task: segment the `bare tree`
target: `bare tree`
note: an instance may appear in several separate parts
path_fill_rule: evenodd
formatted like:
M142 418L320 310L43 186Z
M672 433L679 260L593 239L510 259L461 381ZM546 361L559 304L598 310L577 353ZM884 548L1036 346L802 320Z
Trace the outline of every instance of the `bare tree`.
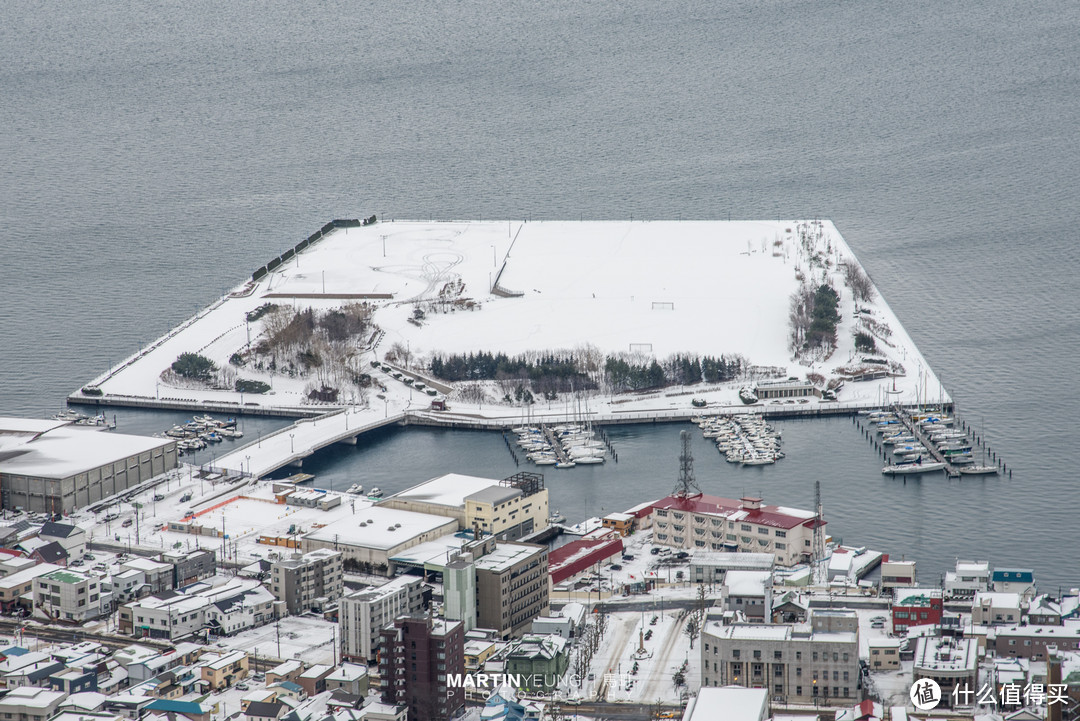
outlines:
M861 302L869 302L875 299L875 290L872 282L857 262L850 260L845 264L844 279L845 283L851 288L855 300Z

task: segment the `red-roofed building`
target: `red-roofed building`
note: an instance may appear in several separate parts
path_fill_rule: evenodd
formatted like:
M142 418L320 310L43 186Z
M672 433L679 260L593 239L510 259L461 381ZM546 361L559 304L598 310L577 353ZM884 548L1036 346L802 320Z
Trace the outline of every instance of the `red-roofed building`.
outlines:
M689 496L668 496L653 503L654 542L662 545L695 550L773 553L779 566L792 566L809 560L812 554L814 527L826 523L816 518L815 512L779 506L762 506L762 498L744 497L738 501L704 494Z
M623 542L621 536L613 539L601 540L588 540L584 539L572 542L551 551L548 556L549 570L553 584L557 584L582 572L592 566L622 552L623 548Z

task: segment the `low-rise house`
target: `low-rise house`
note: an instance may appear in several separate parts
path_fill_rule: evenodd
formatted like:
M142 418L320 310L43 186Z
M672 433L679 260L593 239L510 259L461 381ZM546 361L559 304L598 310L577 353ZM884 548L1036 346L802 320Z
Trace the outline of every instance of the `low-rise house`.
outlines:
M974 598L972 608L972 623L979 625L1010 625L1020 623L1022 619L1021 605L1022 607L1021 595L1017 593L989 592L978 592Z
M115 714L135 721L141 718L146 707L155 700L152 696L130 692L107 697L103 707L105 712Z
M256 581L244 579L236 579L223 587L198 594L207 598L210 602L206 609L206 624L212 634L227 636L268 623L274 619L274 595Z
M46 658L23 666L18 669L4 674L3 679L5 686L10 689L29 686L34 687L49 687L49 677L66 669L63 663L50 658Z
M29 557L39 563L49 563L66 567L69 561L69 555L66 549L58 542L54 541L35 546L29 553Z
M70 696L87 692L96 692L98 688L98 674L95 667L83 668L72 667L53 674L48 677L48 684L52 689L65 692Z
M722 588L724 603L727 610L737 613L741 612L748 622L766 622L771 620L772 612L772 571L755 571L731 570L726 574Z
M292 709L283 703L275 702L254 702L249 704L244 712L244 717L250 721L278 721Z
M894 598L891 609L893 632L899 634L906 633L909 628L927 625L936 625L940 623L943 612L943 599L942 592L937 589L909 588L896 588L894 592Z
M143 594L154 594L166 592L173 589L173 567L169 564L142 557L134 557L120 564L120 571L137 571L142 573L146 586Z
M569 663L568 643L566 639L555 635L542 635L528 634L511 646L506 659L506 673L510 675L518 674L523 684L522 688L531 692L549 692L557 685L559 678L565 673Z
M299 679L300 675L304 672L304 666L302 662L298 660L290 660L282 663L270 670L266 672L266 682L267 686L284 681L296 683Z
M325 678L326 689L332 691L340 690L355 696L366 696L369 685L369 676L368 667L363 665L350 663L343 663Z
M178 716L185 718L191 721L210 721L212 708L193 701L184 701L164 699L158 699L151 702L144 707L147 719L155 719L160 718L172 721Z
M10 691L0 699L0 718L21 721L46 721L52 717L67 696L65 692L36 687L21 687Z
M57 709L61 712L69 711L76 714L86 714L95 715L99 712L111 718L116 718L117 714L105 713L103 709L108 696L98 691L72 693Z
M316 664L305 670L299 677L297 682L304 690L307 696L314 696L326 690L326 679L334 670L333 666L321 664Z
M916 561L898 561L888 560L881 563L880 572L880 584L882 592L888 592L896 588L906 588L914 586L916 582Z
M218 690L229 687L247 676L249 667L249 659L247 654L241 650L218 654L207 654L200 658L199 663L201 678L211 690Z
M989 563L985 561L956 560L955 571L947 572L944 581L944 588L946 595L952 598L973 598L977 593L989 591L990 575Z
M216 572L216 553L213 549L201 549L167 552L162 555L162 562L170 564L173 568L172 588L182 588L197 581L214 576Z
M39 531L38 537L47 542L58 542L65 550L70 558L80 558L86 551L86 532L77 526L69 524L54 522L46 522Z
M900 656L900 639L887 637L874 637L868 639L869 659L869 666L871 671L889 671L901 669Z
M173 641L195 637L205 626L206 610L209 603L206 598L188 596L169 591L162 594L147 597L121 606L119 612L118 628L120 632L139 637L167 639Z
M1003 593L1019 593L1025 602L1030 601L1037 593L1034 578L1034 572L1030 569L1008 568L994 569L991 575L991 590Z

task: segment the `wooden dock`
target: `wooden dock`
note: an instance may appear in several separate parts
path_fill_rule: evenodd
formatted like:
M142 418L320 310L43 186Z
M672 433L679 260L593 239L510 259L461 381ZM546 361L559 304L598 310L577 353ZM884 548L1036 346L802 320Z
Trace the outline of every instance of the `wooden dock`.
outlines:
M943 463L946 475L950 478L959 478L961 474L948 460L946 456L939 451L935 445L923 431L921 427L912 417L910 412L899 407L896 411L897 417L914 438L939 462Z

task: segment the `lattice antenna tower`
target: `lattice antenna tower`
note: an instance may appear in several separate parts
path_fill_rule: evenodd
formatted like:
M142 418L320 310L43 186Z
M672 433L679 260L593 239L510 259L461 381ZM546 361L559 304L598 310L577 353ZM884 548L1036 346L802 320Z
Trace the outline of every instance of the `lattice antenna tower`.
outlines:
M680 434L682 449L680 456L680 467L679 478L673 491L672 495L683 498L694 495L702 495L702 491L698 486L695 479L693 467L693 457L690 449L691 437L689 431L683 430Z
M815 481L815 511L816 515L813 533L813 560L815 564L819 564L823 562L825 558L825 540L824 533L823 512L821 496L820 481Z

